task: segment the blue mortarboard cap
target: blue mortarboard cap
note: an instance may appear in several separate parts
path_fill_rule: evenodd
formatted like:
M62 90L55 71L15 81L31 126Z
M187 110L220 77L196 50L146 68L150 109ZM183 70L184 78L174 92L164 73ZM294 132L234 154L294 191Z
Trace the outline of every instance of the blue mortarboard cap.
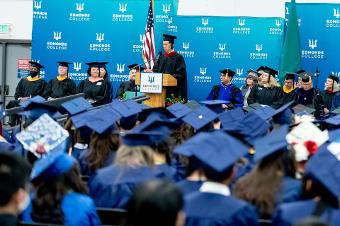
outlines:
M269 123L268 123L255 113L252 112L247 114L246 115L239 125L239 132L249 144L254 144L255 139L256 139L265 135L270 127Z
M35 97L31 98L28 100L24 102L21 102L20 105L22 107L25 109L26 109L32 105L33 107L33 105L42 103L46 101L46 99L40 96L33 96Z
M199 103L203 104L210 109L215 112L218 113L218 114L223 112L225 110L222 108L222 104L229 104L230 102L231 101L221 100L205 100L207 101L202 101Z
M151 114L150 114L146 120L138 126L132 130L132 132L136 132L151 131L155 131L162 130L164 126L165 127L170 128L168 127L173 127L177 124L168 119L167 117L161 114L155 112Z
M245 115L244 111L240 108L234 108L236 109L226 111L221 114L220 114L219 118L221 122L223 130L227 131L228 130L236 130L238 127L239 122L245 117Z
M36 120L37 119L44 114L48 114L51 117L55 119L61 116L60 112L59 112L55 110L50 110L46 108L40 107L39 107L31 110L18 113L18 115L24 116L24 117L32 120Z
M329 118L325 120L326 123L331 125L338 126L340 125L340 115L336 115L336 116Z
M317 153L308 161L306 168L307 174L308 174L315 178L329 190L335 197L340 198L340 182L339 184L340 178L340 144L335 142L328 145L322 145L319 149ZM335 145L335 147L331 148L332 145ZM319 164L324 163L326 164Z
M291 124L292 118L292 114L291 105L295 102L293 101L290 102L282 106L276 110L274 116L273 115L273 120L274 122L282 125L285 124Z
M85 125L94 131L100 134L110 131L112 131L114 128L115 123L120 119L120 117L110 106L106 106L99 109L97 109L90 111L85 115L86 119Z
M218 116L215 112L206 107L202 106L200 106L200 107L194 110L190 113L185 116L182 120L190 125L195 129L198 130L202 128L208 124L209 123L215 120Z
M205 138L200 140L200 148L192 152L193 156L195 157L205 165L213 169L218 172L223 172L235 163L239 159L245 155L248 152L249 148L235 138L221 131L217 131L208 134Z
M125 145L132 146L150 146L156 143L160 142L164 140L164 136L163 132L151 131L144 131L142 132L130 132L122 135L122 141Z
M190 138L186 141L180 145L179 145L174 149L174 153L188 157L191 157L196 150L202 148L201 145L202 140L206 140L210 138L211 136L206 132L201 132L197 134Z
M263 106L259 108L258 108L252 112L256 114L260 117L260 118L264 120L268 120L274 116L276 112L272 107L268 106Z
M186 105L181 103L176 103L168 107L167 108L168 111L177 118L181 118L188 114L192 111L192 109Z
M329 141L332 142L337 140L340 136L340 129L338 129L334 130L328 131Z
M122 101L120 101L116 99L111 102L110 106L123 117L126 118L131 116L136 115L142 111L142 106L136 102L132 100Z
M86 100L82 97L78 97L78 98L73 99L62 104L62 106L70 115L74 115L83 112L92 107L92 105Z
M269 134L256 140L255 143L255 155L254 160L256 161L260 160L269 155L283 148L287 147L288 143L287 144L286 136L288 132L288 125L284 125Z
M31 179L32 181L38 178L42 178L44 180L58 176L63 174L69 171L72 167L75 162L75 160L64 152L62 151L51 151L49 154L42 158L36 161L33 167L31 174Z

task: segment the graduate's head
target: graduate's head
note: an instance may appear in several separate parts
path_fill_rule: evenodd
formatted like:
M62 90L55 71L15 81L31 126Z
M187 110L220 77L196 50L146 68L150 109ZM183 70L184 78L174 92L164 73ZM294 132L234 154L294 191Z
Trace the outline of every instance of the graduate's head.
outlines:
M163 49L165 53L167 53L171 52L174 48L174 40L178 38L177 37L172 35L164 34L163 35Z
M141 66L137 64L130 64L132 65L128 65L129 71L129 80L135 80L135 76L137 72L138 73L139 71L139 73L144 70L144 67Z
M331 74L331 75L328 76L325 83L325 90L327 90L333 92L337 92L339 89L339 77L336 76Z
M175 184L165 181L157 180L145 182L137 187L130 201L129 201L127 209L128 213L128 224L136 226L180 226L184 225L185 217L182 211L184 204L183 198L181 192Z
M286 73L285 80L285 87L289 90L293 88L294 86L295 74L293 73Z
M0 214L2 209L7 209L7 213L11 214L16 215L25 209L29 203L29 196L26 190L29 181L30 167L26 160L12 153L8 152L0 153L0 209Z
M58 74L62 76L67 76L68 74L69 64L71 63L67 62L57 62L58 64Z
M235 72L229 69L222 69L224 70L220 70L220 79L221 83L225 85L230 83L232 79L235 74Z
M301 87L305 90L307 91L308 90L312 89L313 85L312 87L312 79L310 75L306 74L303 77L302 75L301 82Z
M153 150L148 146L143 145L137 146L133 146L121 145L117 151L117 153L114 161L116 165L129 166L133 167L148 166L152 166L154 165L153 154Z
M44 66L43 66L39 63L34 61L30 61L30 75L31 77L35 77L35 76L39 75L41 68L44 68Z
M91 77L98 78L99 76L100 71L100 67L98 62L89 62L91 63L86 63L89 67L88 66L87 74Z
M105 80L107 79L108 75L108 74L107 70L106 65L108 62L99 62L99 68L100 66L99 71L100 74L98 75Z

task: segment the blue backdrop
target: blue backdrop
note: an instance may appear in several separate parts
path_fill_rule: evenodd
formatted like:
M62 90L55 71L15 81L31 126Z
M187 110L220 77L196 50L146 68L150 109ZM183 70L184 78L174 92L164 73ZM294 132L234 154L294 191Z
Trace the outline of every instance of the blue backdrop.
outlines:
M149 0L101 0L100 2L91 0L74 1L58 0L35 0L33 6L34 10L32 48L32 59L38 60L46 67L42 72L47 81L57 75L57 66L56 61L71 61L70 76L78 82L87 77L85 62L96 61L109 61L108 68L111 80L116 90L120 82L127 79L128 75L127 65L134 63L142 63L141 52ZM283 43L284 19L278 18L226 17L191 17L175 15L177 2L172 0L155 0L155 28L156 52L161 51L162 33L168 33L178 36L174 48L186 58L189 89L189 99L204 100L213 84L219 84L219 69L230 68L238 72L233 81L239 86L243 85L247 69L252 68L256 69L260 65L267 65L278 69L281 48ZM302 67L314 72L318 68L321 72L319 84L323 84L327 73L340 73L340 69L336 62L337 53L340 49L340 44L336 41L340 33L340 5L334 4L298 4L297 9L301 22Z

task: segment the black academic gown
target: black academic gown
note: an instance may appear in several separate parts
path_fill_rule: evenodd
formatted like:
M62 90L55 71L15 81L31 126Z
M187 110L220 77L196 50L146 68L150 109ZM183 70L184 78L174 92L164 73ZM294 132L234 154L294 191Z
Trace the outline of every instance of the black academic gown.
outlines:
M100 80L96 82L92 82L88 80L90 79L86 79L82 81L81 82L78 87L78 93L84 93L86 99L94 101L93 105L97 106L100 105L109 103L110 96L110 92L109 87L106 80Z
M65 80L60 81L56 78L54 79L52 79L48 82L44 95L45 98L50 98L48 97L54 98L58 98L73 95L77 93L76 85L74 81L68 78L64 79Z
M177 80L177 87L167 87L167 97L170 97L172 93L173 94L177 97L181 96L183 98L187 100L187 84L186 65L183 56L177 53L177 52L173 52L171 53L166 55L166 54L161 55L156 63L153 68L154 72L170 74L174 76Z
M122 98L125 92L130 91L135 91L136 87L135 86L135 81L133 80L127 80L129 81L125 81L121 83L116 93L116 98Z
M3 226L17 226L18 224L18 220L16 216L11 214L0 214L0 225Z
M19 99L17 98L28 97L33 97L38 95L43 96L44 91L45 91L47 84L45 80L41 78L35 81L30 81L31 79L30 80L31 77L30 76L26 78L22 78L19 82L16 88L15 94L14 96L17 101Z
M272 87L268 88L260 85L256 85L251 91L248 98L248 105L252 104L257 103L270 106L274 108L278 108L282 105L281 92L281 88L279 87Z
M324 104L325 104L325 107L329 110L333 109L332 108L332 104L334 96L335 96L336 92L328 92L324 90L324 91L321 92L322 99Z
M289 92L285 92L282 88L282 103L285 104L290 103L288 102L294 101L296 100L297 92L296 94L296 89L293 90Z

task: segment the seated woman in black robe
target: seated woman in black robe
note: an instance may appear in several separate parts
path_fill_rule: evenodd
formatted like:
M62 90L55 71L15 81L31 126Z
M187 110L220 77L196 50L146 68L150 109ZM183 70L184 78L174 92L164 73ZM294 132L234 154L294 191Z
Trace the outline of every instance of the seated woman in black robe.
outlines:
M108 103L109 90L108 89L107 82L102 78L101 78L99 74L100 70L100 66L98 62L92 62L86 64L90 66L89 67L87 71L89 78L82 81L81 82L78 87L78 93L84 93L85 95L85 99L87 99L92 105L96 106Z
M109 62L99 62L100 71L100 75L99 76L105 80L107 87L107 92L106 99L102 100L104 101L102 102L109 103L112 101L113 95L113 87L110 80L108 70L107 72L106 64Z
M46 89L44 93L44 97L49 99L54 98L58 98L76 94L77 93L76 86L75 82L72 79L68 78L68 72L69 64L71 63L65 62L58 62L59 66L58 67L58 76L55 78L50 80L47 85Z
M332 109L332 105L334 97L337 93L339 90L339 78L333 75L329 75L326 80L325 85L325 90L321 92L322 98L325 105L325 106L324 110L326 114L330 114L329 113Z
M129 79L130 80L121 82L118 89L116 93L116 98L123 99L124 99L124 96L127 91L138 92L139 90L139 89L135 84L135 76L138 71L139 73L144 70L144 68L137 64L130 64L132 65L128 65L129 71L130 69L129 75Z

